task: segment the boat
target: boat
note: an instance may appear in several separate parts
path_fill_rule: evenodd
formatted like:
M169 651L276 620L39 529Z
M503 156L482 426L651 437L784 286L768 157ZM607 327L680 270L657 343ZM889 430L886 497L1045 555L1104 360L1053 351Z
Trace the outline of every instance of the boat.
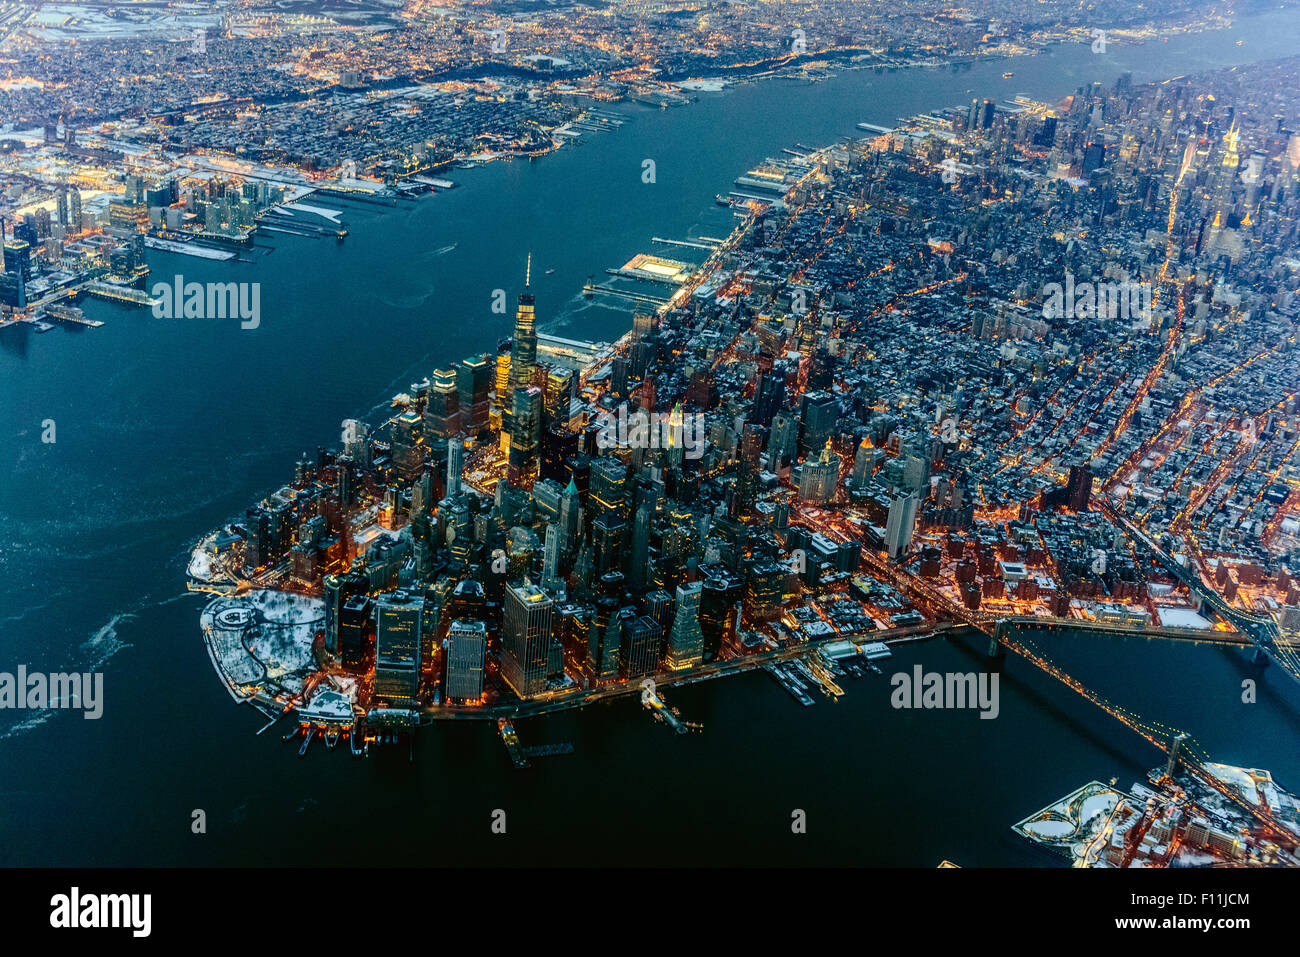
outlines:
M1006 72L1003 74L1003 78L1011 78L1015 75L1014 74L1013 72Z
M731 199L728 197L721 194L715 194L715 203L720 206L724 206L728 207L731 206Z
M551 269L547 269L545 272L546 275L554 274L555 270L554 268Z
M314 737L316 731L315 727L310 727L307 731L301 746L298 752L298 757L301 758L305 756L310 745Z

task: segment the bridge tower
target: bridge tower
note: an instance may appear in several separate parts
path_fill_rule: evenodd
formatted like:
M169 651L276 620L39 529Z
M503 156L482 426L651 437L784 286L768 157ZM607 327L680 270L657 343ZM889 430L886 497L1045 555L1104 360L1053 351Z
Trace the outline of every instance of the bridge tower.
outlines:
M1188 736L1184 733L1179 733L1172 740L1169 750L1168 758L1164 775L1165 779L1172 779L1177 763L1180 750L1183 743Z
M988 657L996 659L1004 658L1006 654L1006 649L1001 640L1005 632L1007 625L1005 621L999 621L994 632L989 638L987 653Z

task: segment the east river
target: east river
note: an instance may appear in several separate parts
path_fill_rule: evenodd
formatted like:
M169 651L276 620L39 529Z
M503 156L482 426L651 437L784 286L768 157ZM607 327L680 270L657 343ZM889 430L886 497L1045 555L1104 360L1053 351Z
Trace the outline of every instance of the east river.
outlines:
M847 696L804 709L764 673L669 690L668 700L705 732L674 736L630 698L519 724L525 745L571 741L576 751L515 772L489 723L422 728L411 764L403 745L360 760L316 745L304 761L251 709L234 705L212 669L197 626L204 598L184 591L184 566L196 540L287 480L300 453L337 442L341 418L377 416L391 395L440 364L492 348L511 320L491 312L493 289L517 293L530 249L541 331L610 341L630 327L630 314L582 299L582 284L643 250L674 254L649 239L724 236L735 220L712 200L752 165L797 143L816 147L919 111L1018 94L1055 101L1094 79L1109 83L1127 69L1138 83L1294 54L1300 13L1284 11L1241 22L1232 30L1091 52L1087 43L1056 48L1040 56L951 68L843 72L823 82L768 79L662 112L625 103L626 125L545 157L444 172L461 187L387 210L311 197L306 202L344 211L344 243L265 233L247 264L150 252L151 280L260 282L261 326L241 331L238 321L171 320L93 300L84 307L102 329L0 332L0 434L7 474L0 482L0 671L103 670L104 717L85 721L78 712L0 712L0 865L388 863L403 864L777 863L1031 865L1053 862L1012 834L1010 825L1093 778L1126 787L1163 757L1145 742L1020 659L1003 661L999 718L980 721L977 711L893 710L887 676L895 670L971 671L989 666L973 646L940 640L900 647L882 675L846 682ZM1216 761L1271 769L1282 786L1300 789L1300 691L1273 669L1257 674L1244 653L1219 646L1075 636L1040 639L1039 645L1078 678L1145 716L1191 732ZM1241 702L1244 679L1259 679L1258 703ZM807 812L807 834L790 833L793 810ZM506 835L490 832L493 810L507 811ZM193 810L206 811L207 834L191 833ZM57 441L41 443L42 421L55 420ZM642 183L643 159L656 161L656 183Z

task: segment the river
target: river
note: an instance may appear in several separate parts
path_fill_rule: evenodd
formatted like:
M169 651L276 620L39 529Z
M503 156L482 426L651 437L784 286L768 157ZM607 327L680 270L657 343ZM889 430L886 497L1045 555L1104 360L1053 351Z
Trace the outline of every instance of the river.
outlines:
M492 348L511 320L490 311L494 289L514 300L529 251L541 330L610 341L631 326L629 313L582 299L581 285L651 246L650 237L724 236L735 220L712 199L753 164L797 142L814 147L918 111L1023 93L1052 100L1130 69L1136 83L1294 53L1300 13L1286 11L1244 21L1232 30L1092 53L1087 44L1058 47L1036 57L947 68L843 72L821 83L778 79L744 85L668 111L619 104L629 123L536 161L518 160L445 173L461 187L389 210L312 198L307 202L342 210L350 234L343 243L267 234L250 263L216 262L150 251L151 280L260 282L262 323L155 319L150 313L91 300L85 308L102 329L0 332L0 433L12 472L0 486L0 670L104 670L105 716L89 722L75 712L0 712L0 864L294 864L828 863L1018 865L1052 862L1010 834L1009 825L1092 778L1128 785L1161 757L1147 744L1019 659L1003 663L999 718L983 722L975 712L892 710L886 677L849 682L845 698L803 709L762 673L669 691L668 699L705 732L680 738L653 722L632 699L519 724L525 744L572 740L576 751L514 772L492 727L478 723L421 730L413 765L402 747L359 760L318 747L300 762L274 729L259 737L260 715L233 704L211 668L197 628L203 598L184 592L184 567L194 541L285 481L301 452L337 442L341 418L375 416L393 393L443 363ZM1300 692L1263 673L1257 704L1241 703L1241 680L1257 676L1241 652L1213 646L1075 636L1042 641L1059 661L1121 703L1192 732L1217 760L1272 769L1282 785L1300 789ZM885 670L967 671L985 666L979 654L957 641L905 645ZM794 808L808 813L807 834L790 833ZM490 832L493 810L506 811L506 835ZM193 810L206 812L207 834L191 833ZM40 442L46 419L56 421L57 442ZM655 160L655 183L642 183L643 160Z

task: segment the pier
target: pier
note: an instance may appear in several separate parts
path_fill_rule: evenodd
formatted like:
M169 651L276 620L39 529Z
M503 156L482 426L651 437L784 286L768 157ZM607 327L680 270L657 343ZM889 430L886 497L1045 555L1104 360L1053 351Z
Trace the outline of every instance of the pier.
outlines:
M689 240L675 240L658 237L652 237L651 242L661 244L701 249L711 251L716 248L718 242L709 243Z
M521 744L520 740L512 723L508 719L498 719L498 726L499 734L510 756L513 766L517 769L524 769L532 766Z
M98 328L104 325L103 321L88 319L80 309L72 306L60 305L49 306L44 314L46 318L52 321L71 323L93 328Z
M668 707L655 687L653 682L648 679L642 683L641 699L642 705L654 715L655 719L666 724L678 734L686 734L693 730L702 730L702 725L682 720L676 710Z
M102 282L93 282L84 287L84 291L88 294L95 297L124 304L146 307L152 307L156 301L145 291L125 286L118 286Z

